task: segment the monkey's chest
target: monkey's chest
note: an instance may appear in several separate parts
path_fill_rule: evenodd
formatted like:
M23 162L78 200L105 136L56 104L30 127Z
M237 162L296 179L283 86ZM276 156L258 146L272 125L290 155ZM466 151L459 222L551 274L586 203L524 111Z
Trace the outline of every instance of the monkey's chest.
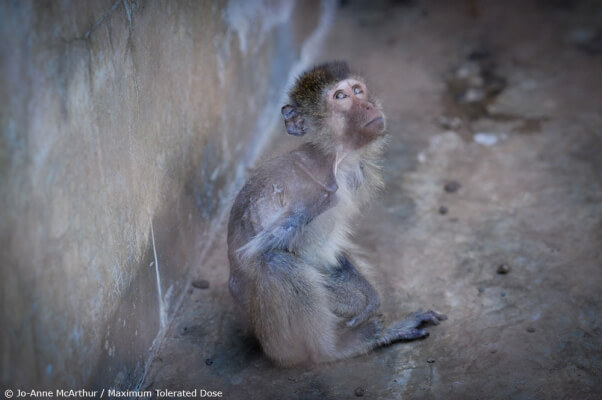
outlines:
M351 222L360 210L354 198L354 192L358 189L357 179L338 179L339 188L335 194L336 198L333 206L318 216L305 227L300 239L300 255L313 265L327 267L337 264L337 258L351 246Z

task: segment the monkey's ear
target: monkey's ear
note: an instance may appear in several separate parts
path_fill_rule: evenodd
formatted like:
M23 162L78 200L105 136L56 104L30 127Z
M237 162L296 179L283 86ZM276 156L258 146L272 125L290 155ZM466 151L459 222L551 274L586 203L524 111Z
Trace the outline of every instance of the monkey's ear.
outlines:
M283 106L281 110L282 116L283 114L286 129L289 134L297 136L301 136L305 134L305 126L303 116L301 115L296 107L286 104L288 105Z

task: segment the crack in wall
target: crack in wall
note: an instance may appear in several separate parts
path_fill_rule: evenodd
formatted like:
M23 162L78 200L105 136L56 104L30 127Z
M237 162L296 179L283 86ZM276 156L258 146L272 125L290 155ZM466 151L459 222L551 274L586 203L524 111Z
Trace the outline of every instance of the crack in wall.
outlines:
M122 0L117 0L109 10L103 14L100 18L96 20L88 30L82 35L75 39L80 39L87 40L91 35L106 19L112 15L122 1ZM130 18L127 6L126 8L126 13L128 13L128 21L130 21ZM124 7L127 0L123 0Z
M162 329L166 326L167 318L166 309L162 292L160 272L159 271L159 265L156 248L153 224L151 217L150 222L151 232L154 260L154 264L156 275L157 292L158 300L159 313L160 329Z

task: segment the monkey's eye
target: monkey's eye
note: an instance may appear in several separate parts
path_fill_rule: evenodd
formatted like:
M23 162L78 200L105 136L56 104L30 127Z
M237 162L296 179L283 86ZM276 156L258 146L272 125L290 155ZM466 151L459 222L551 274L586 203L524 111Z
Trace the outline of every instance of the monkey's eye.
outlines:
M343 99L348 96L342 91L337 91L336 93L335 91L334 98L337 99Z
M353 93L356 95L363 93L363 91L361 87L359 86L354 86L353 89Z

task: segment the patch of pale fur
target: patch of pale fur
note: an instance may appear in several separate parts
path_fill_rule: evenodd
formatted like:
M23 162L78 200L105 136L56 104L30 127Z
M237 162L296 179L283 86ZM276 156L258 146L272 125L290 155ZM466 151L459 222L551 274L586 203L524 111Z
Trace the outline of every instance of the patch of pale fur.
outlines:
M336 316L322 305L327 303L327 295L322 274L309 266L297 265L292 275L282 279L296 279L303 282L311 282L311 293L310 304L306 303L295 294L287 292L288 285L284 282L270 280L265 283L272 287L262 287L273 293L280 292L276 298L280 301L270 310L261 310L270 314L259 316L264 323L269 321L270 325L257 328L266 330L266 332L256 332L262 343L263 348L266 354L280 365L288 366L307 362L316 363L336 357Z
M245 262L253 258L264 251L270 246L275 248L279 247L277 243L271 243L275 238L277 241L281 220L281 218L284 214L283 210L279 210L268 216L269 217L265 223L263 230L256 235L247 243L236 250L237 254L242 261Z
M301 250L300 254L308 263L325 272L329 268L337 264L337 257L343 252L355 254L357 247L352 240L353 227L352 223L359 213L362 206L371 200L376 192L384 186L378 160L384 145L384 139L381 139L360 150L346 155L339 163L335 175L338 186L336 194L338 202L335 206L314 219L306 228L295 247ZM360 183L357 188L351 187L350 180ZM363 162L364 168L359 167Z

